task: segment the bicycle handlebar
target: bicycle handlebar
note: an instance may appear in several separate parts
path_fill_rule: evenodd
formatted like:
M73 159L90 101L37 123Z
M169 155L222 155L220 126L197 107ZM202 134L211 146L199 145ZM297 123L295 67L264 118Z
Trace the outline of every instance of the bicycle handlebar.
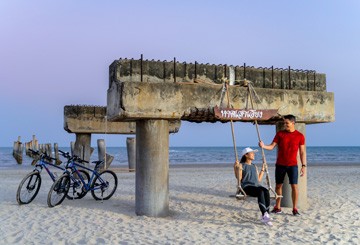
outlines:
M90 163L88 161L84 160L79 157L75 155L73 155L74 162L75 161L76 161L80 163Z
M27 149L34 154L39 155L41 154L37 151L31 150L33 149Z
M32 154L40 156L40 158L50 160L50 161L53 160L57 161L56 160L58 159L54 158L53 158L48 155L47 154L46 152L42 152L33 150L32 149L28 149Z
M68 159L72 158L71 157L69 153L70 152L65 152L61 150L57 150L61 153L62 156Z
M69 161L72 160L76 161L80 163L89 163L88 161L81 159L79 156L73 155L71 157L69 152L65 152L61 150L58 151L62 154L62 156L68 159Z

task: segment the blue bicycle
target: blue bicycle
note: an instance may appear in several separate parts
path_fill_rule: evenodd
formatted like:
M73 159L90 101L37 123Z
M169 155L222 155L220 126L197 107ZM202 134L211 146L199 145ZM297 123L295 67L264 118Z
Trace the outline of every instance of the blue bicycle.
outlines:
M74 197L80 198L84 197L90 190L92 195L95 200L108 200L115 192L117 187L118 181L116 174L110 170L106 170L99 172L101 164L104 164L104 161L95 161L91 162L96 164L93 170L81 164L82 163L88 163L87 161L83 160L76 156L71 156L67 153L61 152L61 153L66 155L72 160L67 163L66 167L67 171L58 179L54 182L48 194L47 203L49 207L53 207L58 205L62 203L66 196L70 191L70 195ZM85 170L91 172L91 176L88 182L84 179L82 175L80 174L82 170ZM78 175L78 178L73 177ZM81 168L80 170L77 168Z
M19 205L28 204L34 200L38 193L40 189L42 181L41 173L44 168L54 183L57 177L56 174L49 169L49 166L53 167L62 171L63 173L65 170L65 168L52 163L51 162L56 159L49 156L45 153L43 153L29 149L29 150L37 159L34 170L26 175L21 181L17 190L16 199ZM77 174L81 175L83 179L88 181L90 177L88 173L84 170L80 170ZM71 199L75 197L70 196L71 192L67 197ZM70 182L71 186L74 184Z

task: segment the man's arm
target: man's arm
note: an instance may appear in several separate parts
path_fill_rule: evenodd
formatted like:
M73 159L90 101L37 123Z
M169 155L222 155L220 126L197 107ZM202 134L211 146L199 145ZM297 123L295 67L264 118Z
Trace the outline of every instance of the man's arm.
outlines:
M266 150L273 150L277 145L277 143L273 141L270 145L266 145L262 142L264 141L260 141L259 143L259 147L260 147Z
M300 156L300 160L302 164L302 166L300 172L300 176L303 176L305 173L305 168L307 167L306 154L305 145L300 145L300 152L299 150Z

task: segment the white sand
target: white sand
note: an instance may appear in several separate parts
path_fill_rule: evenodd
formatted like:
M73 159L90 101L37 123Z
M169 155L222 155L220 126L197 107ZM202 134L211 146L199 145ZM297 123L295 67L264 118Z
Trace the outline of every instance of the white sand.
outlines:
M232 168L216 167L199 168L185 167L170 169L170 216L165 218L154 218L135 215L135 173L118 173L119 185L115 195L109 200L102 203L93 199L90 193L81 200L65 200L61 205L54 208L48 208L46 202L47 193L51 185L49 178L44 171L43 175L43 184L37 197L31 204L19 206L15 199L18 184L29 170L0 169L0 244L241 244L245 243L260 244L360 244L360 194L359 185L360 167L349 166L345 168L327 167L308 167L308 199L310 207L308 210L300 210L302 217L292 217L290 208L283 208L283 214L272 215L274 227L266 227L259 221L260 215L256 199L252 198L246 201L240 201L227 197L235 191L235 183ZM269 172L273 173L272 167Z

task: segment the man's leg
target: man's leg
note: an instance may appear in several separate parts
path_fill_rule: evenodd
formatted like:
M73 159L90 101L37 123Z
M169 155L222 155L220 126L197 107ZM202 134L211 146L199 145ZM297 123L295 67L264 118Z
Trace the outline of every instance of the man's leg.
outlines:
M298 167L296 166L292 166L290 167L289 167L287 172L289 180L290 186L291 184L292 191L292 195L293 209L296 209L298 197Z
M298 193L299 192L298 189L298 185L296 184L291 184L292 191L292 195L293 209L297 209Z
M276 188L275 190L277 194L277 195L282 196L282 188L283 184L282 183L280 184L276 184ZM281 198L277 198L279 199L276 199L276 203L275 207L279 209L280 209L281 202Z
M298 187L298 166L291 166L293 167L289 167L288 172L289 181L292 189L292 193L293 211L293 215L300 215L297 209L298 195L299 192Z
M276 191L277 195L282 196L282 188L284 180L286 173L287 168L283 166L277 165L276 166L275 171L275 176L276 184L275 193ZM275 208L280 209L281 203L281 198L277 198L279 199L276 199L276 203Z

